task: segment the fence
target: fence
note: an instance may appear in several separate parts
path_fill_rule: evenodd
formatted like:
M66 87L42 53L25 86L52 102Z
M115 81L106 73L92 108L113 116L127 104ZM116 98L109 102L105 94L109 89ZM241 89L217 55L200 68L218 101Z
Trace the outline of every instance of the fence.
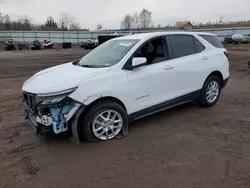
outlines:
M74 43L79 43L87 39L97 39L98 36L103 35L113 35L115 32L119 34L128 34L132 32L134 33L151 32L155 32L170 31L168 30L139 30L141 31L135 30L136 31L130 30L132 31L96 31L92 32L88 31L0 31L0 41L5 41L9 39L13 39L17 41L24 42L31 42L36 39L41 41L45 40L49 40L54 42L55 43L69 42ZM224 37L230 34L235 33L242 34L248 36L250 36L250 27L240 27L236 28L223 28L201 29L197 29L189 30L187 31L192 31L207 32L216 34L221 41L225 38ZM180 30L173 30L176 31L182 31Z

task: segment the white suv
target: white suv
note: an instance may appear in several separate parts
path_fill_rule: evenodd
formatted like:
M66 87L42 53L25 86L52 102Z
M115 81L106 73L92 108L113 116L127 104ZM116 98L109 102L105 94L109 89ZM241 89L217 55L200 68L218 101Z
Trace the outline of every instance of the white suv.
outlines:
M23 99L27 118L34 126L41 135L48 132L61 133L70 133L75 140L80 136L89 141L108 140L125 136L130 122L149 115L187 102L196 101L200 106L211 107L218 101L222 89L227 83L229 76L229 68L228 53L215 35L206 33L184 32L157 32L155 33L138 34L115 38L104 43L79 60L50 68L39 72L26 81L23 86Z

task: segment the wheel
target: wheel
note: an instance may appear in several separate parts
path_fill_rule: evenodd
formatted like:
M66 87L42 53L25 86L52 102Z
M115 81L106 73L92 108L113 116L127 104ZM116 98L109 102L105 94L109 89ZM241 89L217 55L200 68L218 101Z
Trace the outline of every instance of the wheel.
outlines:
M217 76L213 75L214 76L211 76L206 80L201 92L200 96L198 100L198 104L201 106L206 107L210 107L214 106L217 102L220 96L221 92L222 85L221 81Z
M128 125L128 117L126 112L124 108L115 102L111 101L100 101L93 106L83 115L82 119L83 120L79 122L79 134L84 140L92 142L101 141L105 141L110 140L114 138L121 133L123 127Z

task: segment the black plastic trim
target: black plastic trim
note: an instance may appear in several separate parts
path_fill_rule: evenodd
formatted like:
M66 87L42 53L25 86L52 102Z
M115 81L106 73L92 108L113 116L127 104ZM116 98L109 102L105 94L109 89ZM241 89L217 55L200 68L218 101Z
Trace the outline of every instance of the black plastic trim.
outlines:
M198 99L200 95L200 91L202 90L198 90L196 91L185 95L169 101L164 102L154 106L150 107L146 109L141 110L137 112L130 114L129 117L130 122L137 120L142 118L159 112L162 111L178 106L182 104L183 104L194 101Z
M227 84L229 80L229 78L228 78L224 80L223 79L223 83L222 88L224 88Z

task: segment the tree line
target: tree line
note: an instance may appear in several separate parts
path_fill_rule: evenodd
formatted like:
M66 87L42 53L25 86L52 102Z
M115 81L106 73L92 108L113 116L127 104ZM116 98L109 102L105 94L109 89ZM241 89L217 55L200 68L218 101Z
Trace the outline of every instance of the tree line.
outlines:
M49 16L47 19L44 24L39 25L37 24L33 24L31 19L27 16L25 16L15 21L11 20L11 19L9 15L2 15L0 12L0 30L21 30L28 31L32 30L49 31L55 31L80 30L80 25L73 17L66 13L61 13L59 20L57 22L53 17Z
M81 30L80 24L77 21L77 20L70 15L66 13L62 13L57 21L53 17L49 16L46 21L42 24L33 24L32 19L27 16L23 16L23 17L17 20L11 20L10 15L4 15L0 13L0 30L18 30L29 31L33 30L42 31L66 31L68 30L72 31L76 31ZM172 25L166 25L164 26L160 25L154 26L154 23L152 21L152 12L149 10L144 8L141 10L124 16L120 23L120 28L123 30L130 30L134 29L138 30L149 29L163 29L167 30L182 29ZM238 27L250 27L250 20L236 20L238 21L230 20L232 21L223 20L222 17L218 21L214 22L201 23L197 22L192 22L192 29L213 28ZM97 24L96 30L102 30L103 28L102 24Z

